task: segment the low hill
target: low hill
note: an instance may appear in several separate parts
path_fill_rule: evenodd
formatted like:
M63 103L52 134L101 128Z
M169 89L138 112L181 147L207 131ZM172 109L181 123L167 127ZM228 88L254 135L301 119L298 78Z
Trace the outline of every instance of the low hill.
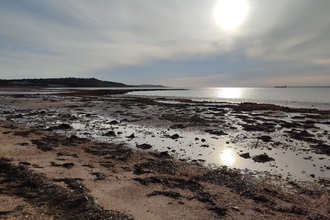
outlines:
M30 79L0 80L0 86L28 86L49 87L128 87L128 85L121 83L108 81L104 81L93 78L74 78L70 77L68 78L50 78L42 79L44 78L36 79Z

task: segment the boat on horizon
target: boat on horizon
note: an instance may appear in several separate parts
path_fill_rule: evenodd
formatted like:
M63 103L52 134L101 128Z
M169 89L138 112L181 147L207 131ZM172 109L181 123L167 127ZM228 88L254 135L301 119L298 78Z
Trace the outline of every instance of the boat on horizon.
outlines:
M275 88L287 88L287 86L285 85L283 86L275 86Z

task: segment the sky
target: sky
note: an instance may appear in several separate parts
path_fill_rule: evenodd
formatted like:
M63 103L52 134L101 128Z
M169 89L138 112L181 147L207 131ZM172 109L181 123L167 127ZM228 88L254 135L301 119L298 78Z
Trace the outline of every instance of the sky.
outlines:
M158 84L177 87L263 86L285 85L292 86L330 86L330 0L246 0L247 6L245 16L237 27L229 30L221 26L217 20L218 13L214 11L220 0L168 0L164 1L152 0L1 0L0 5L0 79L73 77L90 78L124 83L129 85L146 84Z

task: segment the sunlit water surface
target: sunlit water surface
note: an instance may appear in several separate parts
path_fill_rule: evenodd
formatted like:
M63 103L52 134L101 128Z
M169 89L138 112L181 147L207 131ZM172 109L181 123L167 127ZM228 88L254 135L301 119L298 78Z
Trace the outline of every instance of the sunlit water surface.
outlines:
M330 110L330 87L291 87L285 88L263 87L257 87L253 88L247 87L220 87L218 88L189 88L186 90L176 90L154 91L138 91L129 93L130 95L145 96L153 96L179 98L186 98L196 100L224 102L247 102L270 103L286 106L293 107L315 108Z

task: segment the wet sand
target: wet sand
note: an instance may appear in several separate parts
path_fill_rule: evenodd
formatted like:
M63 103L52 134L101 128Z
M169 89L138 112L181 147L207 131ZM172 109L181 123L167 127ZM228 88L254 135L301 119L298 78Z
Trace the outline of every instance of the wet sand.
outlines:
M330 112L310 109L293 109L270 105L193 102L189 100L174 100L143 98L94 91L70 95L0 95L1 125L0 129L2 172L6 172L3 167L13 166L12 170L25 168L22 172L15 172L16 178L25 181L26 172L31 172L56 188L67 203L78 200L71 208L81 214L80 219L88 219L88 213L96 219L110 214L116 219L266 219L329 219L329 214L329 148L329 124ZM1 175L1 217L11 219L25 217L29 219L69 219L68 214L69 210L59 206L56 197L49 196L41 183L27 184L18 189L24 192L28 189L35 192L33 196L12 190L14 182L9 180L11 173ZM245 175L236 167L241 169L245 167L249 169ZM212 163L213 169L208 168L207 163ZM296 163L290 160L295 154ZM231 154L223 156L229 149ZM232 169L220 165L229 165ZM115 210L121 213L109 211L104 210ZM303 164L294 168L297 163ZM289 159L282 155L290 155Z

